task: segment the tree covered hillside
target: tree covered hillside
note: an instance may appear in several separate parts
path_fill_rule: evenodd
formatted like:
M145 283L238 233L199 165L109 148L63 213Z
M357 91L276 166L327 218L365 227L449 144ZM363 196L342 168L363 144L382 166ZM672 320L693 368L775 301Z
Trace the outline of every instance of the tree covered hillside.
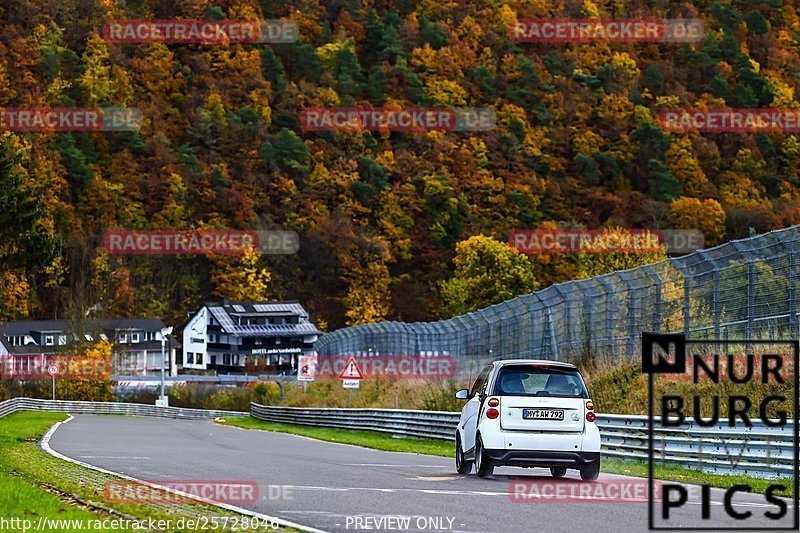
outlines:
M0 107L124 106L141 108L146 119L139 132L3 133L0 155L0 216L5 217L0 244L0 318L71 316L99 304L106 316L158 315L179 322L202 301L216 297L300 299L327 328L383 319L426 320L445 314L439 284L452 276L455 244L479 233L504 241L511 229L568 227L701 228L709 244L800 222L800 140L784 133L667 134L658 126L657 113L675 107L799 108L800 24L795 1L645 1L279 0L5 0L0 3ZM301 238L298 254L233 257L108 255L102 248L102 234L108 229L279 228L297 231ZM508 28L519 17L700 17L705 23L706 37L698 43L521 44L511 41ZM305 132L299 123L300 110L314 106L408 106L489 107L495 110L498 128L489 132ZM299 24L300 41L290 44L109 44L101 36L105 21L128 18L292 19ZM579 258L531 258L538 288L576 276Z

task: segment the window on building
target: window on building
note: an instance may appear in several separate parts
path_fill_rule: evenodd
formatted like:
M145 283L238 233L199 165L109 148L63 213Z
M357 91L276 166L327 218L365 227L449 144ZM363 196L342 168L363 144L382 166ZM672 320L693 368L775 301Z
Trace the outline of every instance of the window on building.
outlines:
M223 354L223 365L230 365L231 363L231 355L229 354Z
M12 346L22 346L24 343L24 336L22 335L9 335L7 337Z
M238 354L234 354L232 357L232 364L234 365L238 365L239 363L239 356Z
M191 352L187 352L186 359L186 364L193 364L193 357L195 355Z
M138 333L132 333L131 336L131 342L134 343L138 343L140 340L140 334Z
M127 334L123 334L125 333L119 335L119 342L122 343L127 343Z
M201 353L196 353L195 360L195 364L203 364L203 354Z
M55 345L54 344L54 336L52 335L45 335L44 338L44 345L49 346Z

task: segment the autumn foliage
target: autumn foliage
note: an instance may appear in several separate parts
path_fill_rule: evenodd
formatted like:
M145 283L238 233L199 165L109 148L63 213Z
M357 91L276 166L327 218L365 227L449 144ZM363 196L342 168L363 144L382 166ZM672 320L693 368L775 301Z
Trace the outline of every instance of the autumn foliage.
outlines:
M699 228L710 244L800 222L800 143L795 135L783 133L665 133L657 123L658 112L675 107L800 108L797 95L800 22L796 2L707 1L695 5L658 0L631 5L623 2L447 1L311 2L307 0L130 1L126 2L17 0L3 4L0 38L0 107L125 106L141 108L145 120L138 132L6 133L0 142L0 318L79 316L92 307L109 316L159 316L178 325L205 300L225 296L238 299L289 298L301 300L329 328L384 319L427 320L531 289L640 262L647 258L585 258L540 257L531 261L498 251L489 257L513 258L516 283L476 301L452 274L458 244L480 234L503 243L512 229L544 227ZM288 229L300 234L300 251L293 256L251 254L238 258L109 255L101 249L103 231L120 228L141 230L190 229ZM487 132L305 132L299 125L302 108L328 106L433 106L488 107L495 111L498 129ZM707 35L697 43L520 44L511 41L508 28L517 18L626 17L703 19ZM289 44L110 44L101 37L105 21L125 18L293 19L299 25L300 41Z

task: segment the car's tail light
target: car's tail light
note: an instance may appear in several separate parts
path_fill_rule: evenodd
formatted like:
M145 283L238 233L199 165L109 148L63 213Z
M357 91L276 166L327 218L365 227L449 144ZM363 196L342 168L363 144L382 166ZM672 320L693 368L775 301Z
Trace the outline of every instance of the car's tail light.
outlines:
M490 398L487 403L489 407L495 407L499 406L500 402L501 401L497 398Z
M594 422L596 419L596 415L595 413L590 411L586 415L586 420L589 422Z
M497 409L493 408L489 408L486 412L486 417L490 419L495 419L499 416L499 412Z
M589 400L591 401L587 401L586 405L586 409L590 411L592 411L595 409L595 405L593 401Z

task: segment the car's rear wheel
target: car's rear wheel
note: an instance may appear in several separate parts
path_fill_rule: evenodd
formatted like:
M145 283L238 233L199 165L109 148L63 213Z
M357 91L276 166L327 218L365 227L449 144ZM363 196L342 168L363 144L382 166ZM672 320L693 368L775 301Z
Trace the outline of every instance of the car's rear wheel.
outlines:
M600 459L598 456L597 460L587 464L581 467L580 470L581 479L588 481L593 481L599 478L600 470Z
M486 453L480 435L476 436L475 453L475 464L476 472L479 477L487 477L493 474L494 467L493 463Z
M567 469L566 467L551 467L550 470L552 477L557 478L562 478L566 475Z
M461 444L460 438L458 434L456 436L455 453L456 469L459 474L469 474L472 469L472 462L466 460Z

